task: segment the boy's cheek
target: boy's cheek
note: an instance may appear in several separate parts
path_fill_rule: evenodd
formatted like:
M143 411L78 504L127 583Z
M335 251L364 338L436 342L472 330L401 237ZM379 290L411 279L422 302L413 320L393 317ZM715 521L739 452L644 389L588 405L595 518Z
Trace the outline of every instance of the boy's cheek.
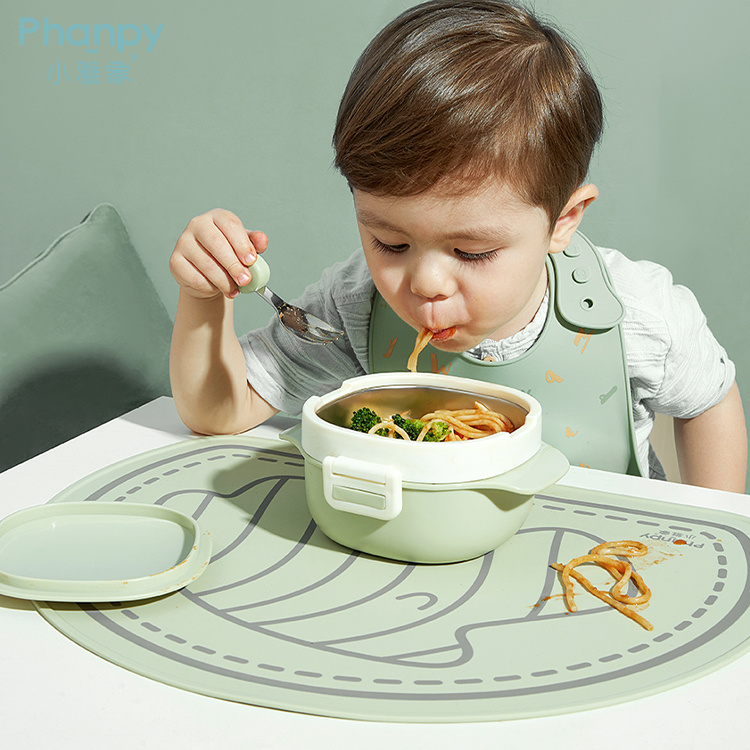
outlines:
M372 263L368 263L371 275L376 286L381 293L385 295L395 293L399 288L404 286L407 282L404 274L394 267L384 263L376 261Z

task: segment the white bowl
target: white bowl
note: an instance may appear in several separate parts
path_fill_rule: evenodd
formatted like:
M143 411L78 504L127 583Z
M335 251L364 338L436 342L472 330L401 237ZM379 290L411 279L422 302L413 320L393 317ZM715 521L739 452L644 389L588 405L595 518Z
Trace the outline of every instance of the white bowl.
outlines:
M541 442L541 406L535 399L518 390L465 378L419 373L390 373L357 377L344 382L340 388L321 397L312 397L304 404L301 425L282 435L299 448L305 460L307 501L314 519L323 532L341 544L380 556L415 562L451 562L470 559L492 550L516 533L528 514L533 496L560 479L570 466L562 453ZM475 400L507 415L515 425L516 430L471 440L434 443L399 440L352 431L346 426L353 410L368 405L384 417L408 408L413 418L439 407L451 409L472 406Z

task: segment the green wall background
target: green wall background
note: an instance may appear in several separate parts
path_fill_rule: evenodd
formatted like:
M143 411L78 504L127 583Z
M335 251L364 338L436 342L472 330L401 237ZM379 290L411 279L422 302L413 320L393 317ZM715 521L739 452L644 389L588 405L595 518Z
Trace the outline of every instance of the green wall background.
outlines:
M249 226L265 230L271 239L269 256L276 291L291 298L326 265L349 254L358 243L348 190L331 165L330 138L339 97L356 57L380 26L413 2L402 0L253 0L187 4L178 0L131 0L127 3L96 0L4 0L0 8L2 113L0 231L0 282L9 278L99 202L111 202L120 210L145 264L173 315L178 292L166 266L173 244L191 217L217 205L236 211ZM740 0L719 0L711 5L691 0L538 0L531 5L566 29L583 49L602 88L608 110L605 139L593 162L591 177L602 193L585 220L584 231L598 244L618 248L634 259L648 258L670 267L676 280L694 290L716 334L736 363L745 403L750 405L750 355L745 345L750 269L747 247L750 236L747 125L750 115L750 46L746 42L750 5ZM44 46L41 29L19 45L19 17L45 18L66 28L74 24L165 25L151 52L144 43L118 51L104 43L92 54L84 46L58 45L56 32ZM128 82L89 84L77 81L79 63L98 63L102 72L112 61L129 65ZM259 299L243 297L237 306L238 330L265 322L269 311Z

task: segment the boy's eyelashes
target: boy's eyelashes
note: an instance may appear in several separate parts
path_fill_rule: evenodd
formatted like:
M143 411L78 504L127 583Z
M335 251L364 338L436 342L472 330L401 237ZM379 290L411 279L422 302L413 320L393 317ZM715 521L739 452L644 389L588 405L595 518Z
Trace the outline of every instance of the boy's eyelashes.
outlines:
M394 253L399 253L404 251L408 249L409 245L407 244L391 245L384 243L378 239L372 236L372 242L375 249L381 251L385 253L393 252Z
M462 260L469 262L487 262L496 257L498 250L494 249L489 251L477 253L471 253L463 251L454 247L454 254ZM409 248L408 244L389 245L372 236L372 243L375 249L384 253L399 253L403 252Z
M479 253L470 253L464 252L454 247L454 253L460 258L469 262L481 263L490 261L496 257L498 253L497 249Z

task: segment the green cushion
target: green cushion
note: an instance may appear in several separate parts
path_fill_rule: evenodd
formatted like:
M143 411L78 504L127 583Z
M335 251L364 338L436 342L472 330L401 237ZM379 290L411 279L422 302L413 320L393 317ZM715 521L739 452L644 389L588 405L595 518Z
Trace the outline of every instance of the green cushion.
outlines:
M0 471L7 468L155 398L169 393L168 357L172 323L129 238L121 218L112 206L103 204L95 208L82 223L60 236L54 243L0 289Z

